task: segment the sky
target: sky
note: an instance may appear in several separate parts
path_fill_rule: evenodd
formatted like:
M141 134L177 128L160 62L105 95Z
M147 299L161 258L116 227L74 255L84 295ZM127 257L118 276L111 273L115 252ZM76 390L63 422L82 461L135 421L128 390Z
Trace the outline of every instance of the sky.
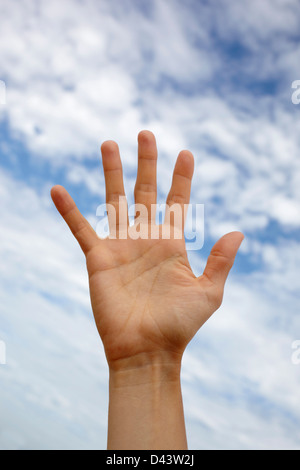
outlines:
M0 100L0 342L6 346L6 365L0 363L0 449L106 449L108 374L103 348L92 318L84 256L51 202L50 188L57 183L65 186L93 227L97 226L96 208L104 201L105 191L100 150L101 142L112 138L120 145L128 201L132 204L137 162L137 133L146 128L156 135L158 150L158 200L164 204L171 182L172 168L181 149L188 149L194 153L195 165L191 202L204 205L204 248L187 253L195 275L201 275L211 247L221 235L234 230L243 231L245 238L227 282L223 303L188 345L182 364L182 387L189 449L300 449L300 351L300 294L300 105L292 102L292 83L300 78L300 13L298 0L185 0L84 0L36 0L0 0L0 79L5 85L5 104Z

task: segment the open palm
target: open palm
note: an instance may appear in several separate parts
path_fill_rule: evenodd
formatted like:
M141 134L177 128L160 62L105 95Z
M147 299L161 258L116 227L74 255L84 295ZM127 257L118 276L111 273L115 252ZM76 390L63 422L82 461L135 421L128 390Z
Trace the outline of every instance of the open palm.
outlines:
M92 306L97 327L102 340L110 367L114 367L130 358L137 358L143 355L166 353L180 358L187 344L202 325L221 304L225 282L243 237L240 232L232 232L221 238L213 247L203 274L199 278L194 275L188 261L184 238L177 239L173 236L167 239L160 234L159 238L133 239L130 235L130 228L126 222L123 226L117 226L115 230L115 238L100 239L79 211L71 197L62 186L54 186L51 193L54 203L74 234L86 256ZM156 175L157 149L154 135L148 131L141 131L138 137L138 167L136 184L134 194L136 204L141 204L147 209L149 216L141 224L149 230L155 223L155 218L150 209L156 204ZM117 144L112 141L105 141L101 146L106 186L106 202L113 206L118 217L120 209L120 197L125 197L121 160ZM167 206L171 207L175 203L182 206L189 203L191 183L194 165L193 156L189 151L181 151L175 166L171 188L167 200ZM128 233L126 237L121 237L120 233Z

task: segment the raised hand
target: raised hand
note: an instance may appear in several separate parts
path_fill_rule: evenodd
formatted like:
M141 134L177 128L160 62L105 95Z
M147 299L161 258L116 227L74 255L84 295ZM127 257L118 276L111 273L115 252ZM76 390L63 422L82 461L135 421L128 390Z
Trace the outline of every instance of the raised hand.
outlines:
M109 366L113 369L125 367L132 363L137 364L150 360L154 357L169 358L180 361L183 351L196 332L221 304L225 282L243 237L240 232L233 232L224 236L215 244L207 261L206 267L200 278L194 275L188 261L184 238L176 239L172 235L169 240L161 237L162 229L158 239L132 239L126 213L123 218L124 224L115 228L115 239L100 239L79 211L71 197L63 187L55 186L51 192L54 203L78 241L86 257L92 307L97 327L103 342ZM134 191L135 203L144 205L150 215L143 222L144 228L150 228L155 222L153 208L156 203L157 187L156 181L157 149L154 135L148 131L141 131L138 136L138 167L136 183ZM127 207L119 204L120 197L125 197L121 161L118 146L114 141L106 141L101 146L106 187L106 202L114 207L118 216L120 211ZM167 198L167 205L171 206L175 203L181 206L189 203L191 185L194 163L192 152L185 150L180 152L175 166L171 188Z

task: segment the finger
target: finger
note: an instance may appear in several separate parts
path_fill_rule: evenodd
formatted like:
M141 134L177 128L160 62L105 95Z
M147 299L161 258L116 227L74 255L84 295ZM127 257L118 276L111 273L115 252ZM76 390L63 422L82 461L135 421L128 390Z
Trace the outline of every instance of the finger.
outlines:
M155 137L152 132L144 130L139 133L138 138L138 166L136 183L134 193L135 203L143 205L147 211L149 221L155 221L155 207L157 195L157 176L156 172L157 164L157 149Z
M232 232L225 235L221 238L218 241L213 247L209 256L207 262L203 275L214 285L216 296L222 297L225 283L231 268L232 268L237 252L244 238L243 233L236 231L238 232Z
M167 198L167 207L171 207L175 204L178 205L182 217L180 221L182 229L184 228L185 210L183 209L187 208L190 199L191 185L194 169L194 159L193 155L190 151L184 150L179 153L175 166L173 174L172 182L170 191Z
M99 244L99 239L96 233L88 222L80 212L72 198L64 187L58 185L51 188L51 197L57 209L66 222L85 254L87 254L95 245Z
M106 202L107 206L109 227L111 232L118 232L123 229L127 230L128 224L128 212L124 187L122 166L118 144L113 141L105 141L101 147L102 158L106 189Z

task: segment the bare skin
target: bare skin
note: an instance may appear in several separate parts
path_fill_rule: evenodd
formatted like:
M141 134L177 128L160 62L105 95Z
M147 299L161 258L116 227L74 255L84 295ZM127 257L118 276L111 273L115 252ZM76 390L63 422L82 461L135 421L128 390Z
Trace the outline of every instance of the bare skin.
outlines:
M221 306L225 282L243 238L243 233L233 232L221 238L214 246L208 258L206 267L200 278L194 275L188 261L184 238L179 240L171 239L109 239L101 240L77 208L71 197L63 187L55 186L51 192L53 201L79 243L86 257L92 307L97 327L104 346L110 373L110 393L108 435L108 449L183 449L187 448L180 385L180 367L183 351L205 321ZM154 135L149 131L141 131L138 136L138 170L134 193L136 204L144 204L150 213L151 205L156 203L156 177L157 149ZM117 143L107 140L101 147L106 186L106 201L113 204L118 212L118 196L125 196L121 160ZM167 200L167 204L188 204L194 167L194 158L190 151L184 150L179 155L175 166L171 188ZM122 231L130 230L127 226L117 227L117 236ZM156 223L150 217L145 223L149 225Z

